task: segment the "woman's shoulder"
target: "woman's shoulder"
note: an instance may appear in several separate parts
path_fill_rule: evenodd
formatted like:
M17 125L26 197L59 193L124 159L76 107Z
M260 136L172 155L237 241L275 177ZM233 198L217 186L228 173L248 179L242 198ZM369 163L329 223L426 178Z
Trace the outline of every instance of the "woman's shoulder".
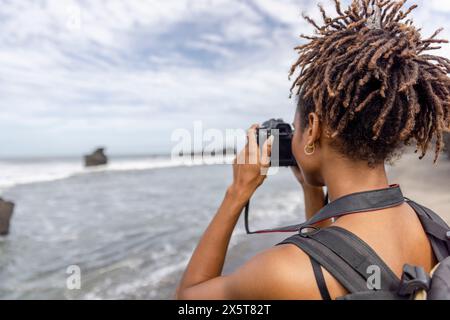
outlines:
M255 299L282 299L303 300L312 299L316 300L321 298L315 279L310 259L307 254L298 248L292 245L280 245L262 252L253 258L236 272L240 279L244 279L251 288L250 292L255 292L256 297L248 297Z

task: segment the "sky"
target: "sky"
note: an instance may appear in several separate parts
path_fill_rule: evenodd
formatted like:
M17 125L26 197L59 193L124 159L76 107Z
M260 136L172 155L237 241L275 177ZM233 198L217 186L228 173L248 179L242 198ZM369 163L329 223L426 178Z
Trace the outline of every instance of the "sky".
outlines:
M318 18L317 2L308 0L0 0L0 157L17 157L79 155L90 151L98 146L105 146L111 154L156 154L169 152L175 143L170 140L174 130L182 128L192 131L194 121L202 121L204 128L227 129L246 128L251 125L275 117L292 121L296 101L289 99L288 71L297 56L292 48L301 43L299 33L312 33L311 29L301 18L302 11ZM416 0L420 7L414 14L416 24L423 27L426 36L439 27L447 27L450 20L450 0ZM450 27L441 34L450 39ZM441 52L450 57L450 45ZM331 8L331 1L323 0L324 5Z

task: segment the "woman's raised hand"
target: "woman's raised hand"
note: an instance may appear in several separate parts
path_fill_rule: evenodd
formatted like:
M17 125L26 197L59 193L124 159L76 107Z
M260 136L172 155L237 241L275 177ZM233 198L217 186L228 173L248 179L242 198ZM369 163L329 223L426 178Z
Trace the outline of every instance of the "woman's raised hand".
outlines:
M260 126L255 124L247 131L247 144L234 161L233 168L233 182L230 190L242 197L244 201L248 201L259 186L261 186L265 180L270 166L270 160L273 141L273 137L267 139L261 151L258 145L257 130Z

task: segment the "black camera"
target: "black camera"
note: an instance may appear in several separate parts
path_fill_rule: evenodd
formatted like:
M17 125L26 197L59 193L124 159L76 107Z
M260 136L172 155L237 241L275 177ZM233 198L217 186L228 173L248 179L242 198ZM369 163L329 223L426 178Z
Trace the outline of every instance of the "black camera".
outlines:
M294 132L290 124L286 123L281 119L271 119L271 120L264 122L262 126L257 130L257 135L260 146L263 146L265 142L269 137L273 135L275 139L272 147L271 166L276 167L284 167L297 166L297 163L292 153L291 145Z

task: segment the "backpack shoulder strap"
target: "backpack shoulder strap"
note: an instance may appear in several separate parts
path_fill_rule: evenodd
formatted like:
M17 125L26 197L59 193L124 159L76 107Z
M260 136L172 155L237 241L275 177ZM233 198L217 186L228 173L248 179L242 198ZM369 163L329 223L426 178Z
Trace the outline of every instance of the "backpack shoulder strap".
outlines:
M361 292L367 290L367 285L365 280L357 272L330 249L325 246L308 235L302 234L303 235L298 234L291 237L280 243L279 245L284 245L291 244L296 246L308 255L311 259L324 268L334 276L336 280L340 283L351 293ZM319 281L321 279L315 279Z
M443 219L431 210L413 201L408 199L407 202L414 210L418 216L421 222L424 229L427 234L432 246L435 255L439 262L443 261L445 259L450 256L450 228Z
M280 244L293 244L297 246L326 269L332 275L351 293L357 293L369 290L368 285L368 279L372 275L370 267L374 266L379 268L381 278L379 290L394 291L399 287L400 280L394 273L374 251L362 240L352 233L344 229L336 227L330 227L308 235L301 234L291 237Z
M314 274L321 296L324 301L328 301L332 300L325 280L323 272L322 267L317 261L312 258L310 258Z
M400 280L375 251L365 242L354 234L347 230L339 227L334 226L323 230L324 231L315 235L312 237L330 249L349 265L367 282L373 273L372 268L376 267L379 269L381 278L379 290L386 290L393 291L397 290L400 282ZM368 289L366 284L366 291Z

